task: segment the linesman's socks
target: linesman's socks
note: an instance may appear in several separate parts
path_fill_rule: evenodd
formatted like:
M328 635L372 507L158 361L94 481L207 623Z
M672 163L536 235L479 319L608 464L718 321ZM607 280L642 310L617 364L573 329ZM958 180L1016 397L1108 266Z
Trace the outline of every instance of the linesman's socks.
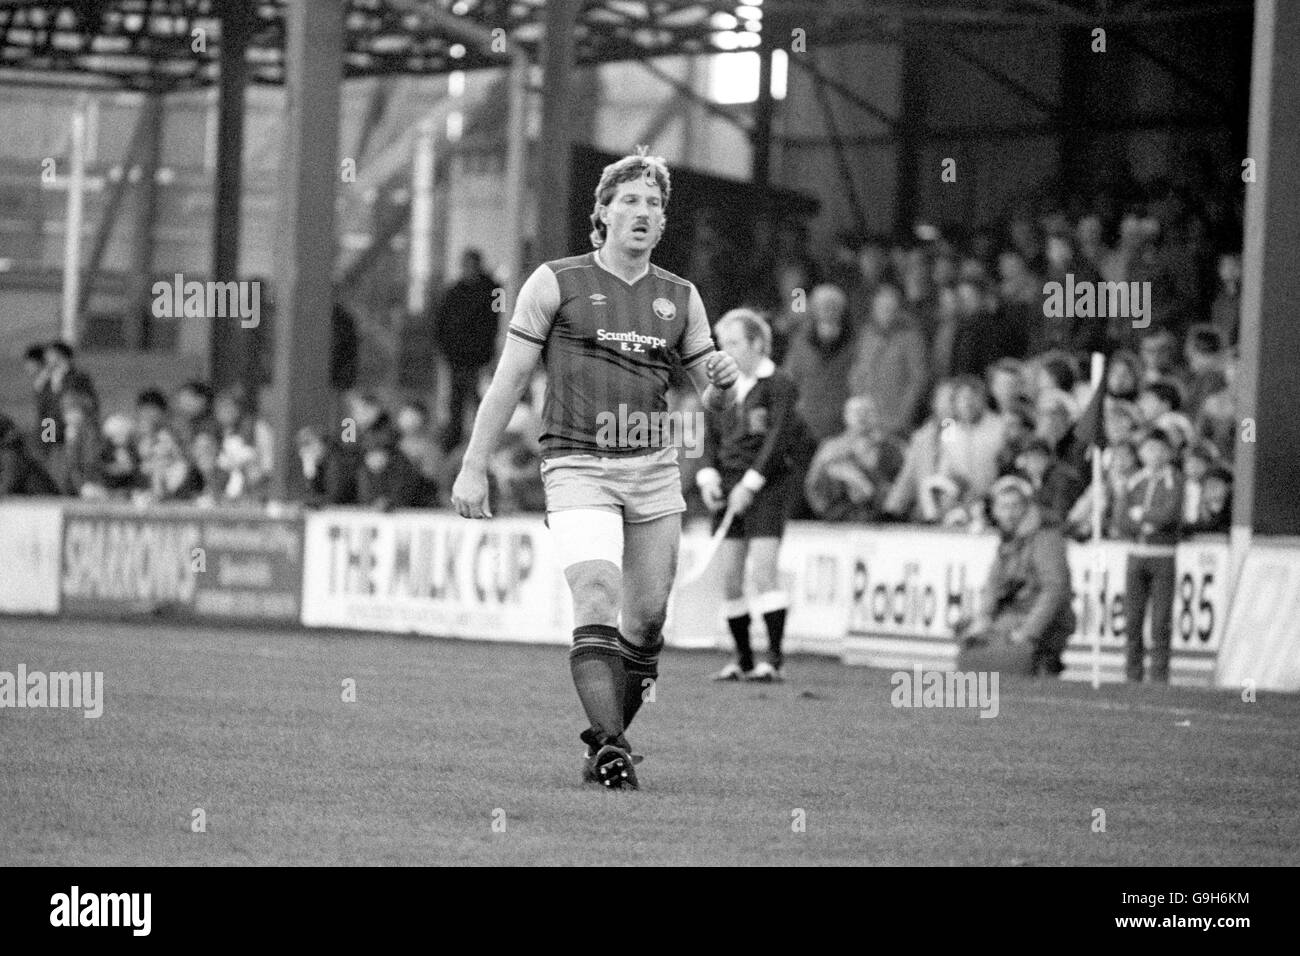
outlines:
M599 737L621 738L624 731L624 708L628 683L620 650L620 636L617 628L605 625L585 625L575 628L570 656L571 671L575 687L591 725Z
M723 602L723 611L737 649L738 663L741 669L746 672L753 670L754 662L749 633L751 619L747 601L743 598L727 600Z
M630 643L620 634L618 638L618 644L626 676L626 682L623 703L623 725L625 729L630 725L647 696L651 692L658 675L658 657L664 645L662 634L656 634L652 644L641 646Z
M788 606L788 597L784 592L773 590L758 595L754 601L755 608L762 616L768 636L768 653L769 663L775 668L780 669L783 663L782 645Z

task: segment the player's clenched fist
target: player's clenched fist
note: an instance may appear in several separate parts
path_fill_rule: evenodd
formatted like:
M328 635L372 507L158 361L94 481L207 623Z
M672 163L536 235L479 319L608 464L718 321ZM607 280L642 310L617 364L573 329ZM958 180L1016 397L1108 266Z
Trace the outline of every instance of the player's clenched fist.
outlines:
M452 503L457 513L463 517L475 519L492 517L488 504L489 486L485 470L471 467L462 467L454 483L452 491Z
M739 375L739 371L736 361L726 352L718 351L713 353L706 363L706 371L709 382L716 388L726 390L736 383Z

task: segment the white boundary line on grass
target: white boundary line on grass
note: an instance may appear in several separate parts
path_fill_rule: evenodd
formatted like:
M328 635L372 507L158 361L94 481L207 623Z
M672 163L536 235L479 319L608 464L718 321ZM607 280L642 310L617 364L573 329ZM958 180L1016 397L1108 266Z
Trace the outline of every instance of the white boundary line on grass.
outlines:
M1274 722L1284 723L1286 729L1300 733L1300 728L1287 718L1270 714L1232 714L1196 708L1137 704L1120 701L1090 700L1083 698L1022 696L1006 695L1010 700L1054 705L1077 705L1088 709L1161 714L1180 717L1208 717L1227 721Z

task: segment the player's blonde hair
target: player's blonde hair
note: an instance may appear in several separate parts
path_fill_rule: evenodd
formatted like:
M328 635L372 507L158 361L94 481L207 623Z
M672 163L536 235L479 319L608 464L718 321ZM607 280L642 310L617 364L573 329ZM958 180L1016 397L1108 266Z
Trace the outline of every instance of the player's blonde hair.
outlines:
M714 325L714 334L718 334L726 326L732 323L739 323L747 340L752 343L759 342L762 354L766 356L771 354L772 337L771 328L765 319L756 311L746 308L735 308L724 314Z
M619 185L623 183L652 177L661 192L664 210L666 210L671 192L670 176L666 162L662 157L648 155L648 146L638 146L636 152L620 159L604 168L594 193L595 203L590 217L593 227L590 237L593 247L599 249L606 241L607 227L600 219L600 209L612 201Z

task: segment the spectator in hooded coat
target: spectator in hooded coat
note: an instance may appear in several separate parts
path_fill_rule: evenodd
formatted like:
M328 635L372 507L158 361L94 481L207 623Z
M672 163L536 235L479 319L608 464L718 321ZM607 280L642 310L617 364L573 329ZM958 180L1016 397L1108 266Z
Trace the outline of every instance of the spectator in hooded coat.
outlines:
M854 355L853 344L854 336L847 310L848 298L837 285L823 284L814 288L809 298L810 322L791 340L783 368L798 383L803 384L796 409L814 436L819 442L839 433L843 429L842 410L849 395L848 374Z
M878 288L872 302L872 315L859 334L848 379L849 393L871 395L879 409L883 426L892 433L904 435L912 428L921 408L929 382L926 344L913 319L902 308L902 297L896 285L884 284Z

